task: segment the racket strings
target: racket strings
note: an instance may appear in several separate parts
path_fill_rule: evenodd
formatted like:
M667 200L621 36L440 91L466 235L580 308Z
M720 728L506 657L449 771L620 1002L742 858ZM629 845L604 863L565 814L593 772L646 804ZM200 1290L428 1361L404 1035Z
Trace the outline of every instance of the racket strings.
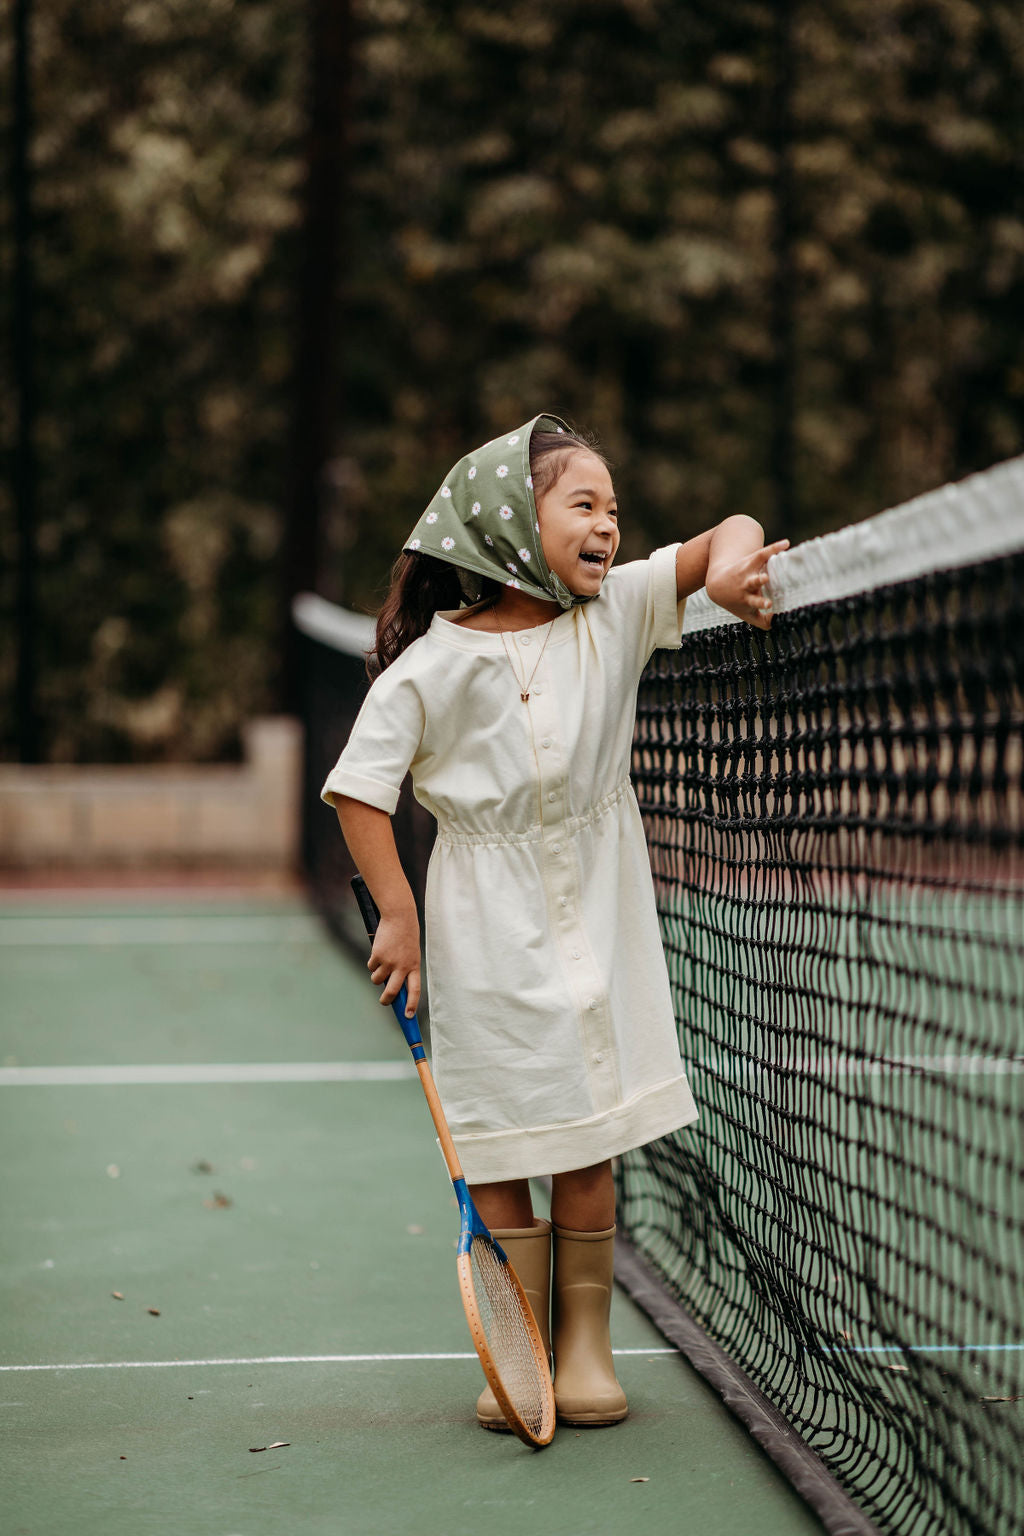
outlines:
M481 1323L495 1367L514 1410L532 1434L543 1435L550 1395L550 1377L519 1294L511 1278L508 1265L498 1258L490 1241L480 1235L473 1241L470 1251L474 1287Z

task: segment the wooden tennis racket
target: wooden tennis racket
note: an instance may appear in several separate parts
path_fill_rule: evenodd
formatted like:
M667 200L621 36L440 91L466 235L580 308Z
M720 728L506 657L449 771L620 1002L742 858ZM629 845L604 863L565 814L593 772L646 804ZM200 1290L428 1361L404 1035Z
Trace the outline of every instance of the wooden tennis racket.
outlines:
M486 1376L510 1428L526 1445L544 1447L553 1439L556 1421L553 1386L546 1352L526 1294L502 1247L489 1234L473 1203L427 1061L417 1017L406 1018L407 992L405 985L392 1006L415 1061L460 1210L461 1228L457 1248L457 1270L461 1296L472 1339ZM380 914L362 877L357 875L351 883L372 945Z

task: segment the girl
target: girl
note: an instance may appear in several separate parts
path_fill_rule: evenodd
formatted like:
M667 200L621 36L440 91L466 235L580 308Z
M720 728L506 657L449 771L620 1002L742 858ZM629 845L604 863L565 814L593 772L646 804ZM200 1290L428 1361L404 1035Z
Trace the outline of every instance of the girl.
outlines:
M642 823L628 774L638 681L655 647L679 647L684 599L703 585L716 602L759 628L769 626L766 563L787 541L765 548L758 523L732 516L710 532L613 571L620 536L615 491L604 457L556 417L544 414L460 460L410 535L377 624L379 672L322 795L337 811L348 846L382 913L368 968L386 1006L406 983L410 1016L420 994L420 936L414 898L398 857L390 823L405 773L438 825L425 902L433 1070L475 1204L519 1273L554 1359L556 1407L563 1423L595 1425L619 1422L629 1411L612 1364L609 1323L613 1265L614 1193L610 1158L692 1122L697 1115L682 1065ZM551 1222L534 1219L528 1180L552 1174ZM489 1387L476 1404L484 1428L506 1428ZM552 1227L554 1255L552 1328L548 1331Z

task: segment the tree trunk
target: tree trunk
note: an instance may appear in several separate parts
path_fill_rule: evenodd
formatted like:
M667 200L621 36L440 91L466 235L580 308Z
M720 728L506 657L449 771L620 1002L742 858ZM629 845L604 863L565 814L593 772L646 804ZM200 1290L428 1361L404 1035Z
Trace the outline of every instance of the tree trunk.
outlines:
M795 531L798 517L795 477L795 280L793 254L796 220L792 166L792 101L794 78L793 17L796 0L778 0L775 8L774 69L770 115L771 145L775 160L775 257L771 301L771 327L773 342L773 390L770 465L775 494L775 526L771 536L785 536Z
M343 216L347 160L350 24L350 0L308 0L309 102L303 244L300 272L285 533L282 564L282 654L281 703L285 712L296 713L300 705L299 645L290 616L291 600L297 592L316 589L318 575L324 468L336 451L342 412L338 358Z
M34 446L35 392L34 388L32 218L30 147L32 130L30 0L16 0L14 15L12 160L11 169L14 233L12 355L17 419L13 458L13 489L17 534L17 584L16 607L17 651L16 698L17 747L20 760L26 764L40 761L36 641L37 628L35 506L36 480Z

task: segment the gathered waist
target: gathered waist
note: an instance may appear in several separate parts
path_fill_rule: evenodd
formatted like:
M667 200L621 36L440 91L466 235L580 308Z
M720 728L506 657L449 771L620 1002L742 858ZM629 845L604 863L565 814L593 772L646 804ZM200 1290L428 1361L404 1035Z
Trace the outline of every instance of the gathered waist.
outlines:
M538 843L556 831L561 835L572 837L616 808L623 799L633 795L632 783L627 775L616 787L581 814L551 821L550 823L538 822L520 831L492 829L478 832L465 831L456 821L443 822L438 820L437 841L454 846L500 846Z

